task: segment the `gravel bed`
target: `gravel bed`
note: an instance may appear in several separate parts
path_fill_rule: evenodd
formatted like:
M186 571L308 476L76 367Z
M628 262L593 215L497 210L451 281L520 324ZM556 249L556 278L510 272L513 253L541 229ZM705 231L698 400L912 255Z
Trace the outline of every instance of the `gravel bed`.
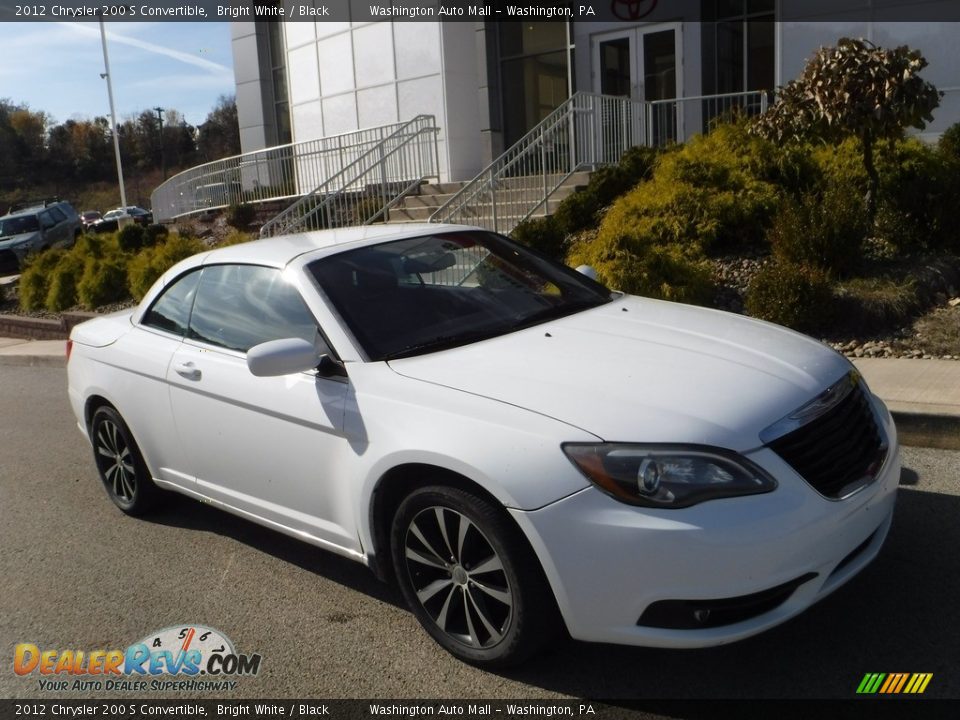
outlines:
M917 322L910 327L899 328L881 337L842 338L822 341L850 358L894 358L960 360L960 297L948 298L944 295L939 306L923 317L941 315L941 322L956 323L958 343L950 352L929 353L924 348L926 339ZM716 308L740 314L744 313L744 296L752 278L769 260L769 256L759 252L723 257L713 260L714 274L717 290L713 300Z

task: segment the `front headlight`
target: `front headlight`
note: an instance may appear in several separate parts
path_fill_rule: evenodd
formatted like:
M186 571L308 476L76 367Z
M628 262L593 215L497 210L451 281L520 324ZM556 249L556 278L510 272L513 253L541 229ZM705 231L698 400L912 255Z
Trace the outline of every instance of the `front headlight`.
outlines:
M683 508L714 499L770 492L777 487L776 481L752 462L734 452L706 446L686 445L651 445L616 443L583 444L567 443L561 447L570 460L599 488L616 499L629 504L660 508Z

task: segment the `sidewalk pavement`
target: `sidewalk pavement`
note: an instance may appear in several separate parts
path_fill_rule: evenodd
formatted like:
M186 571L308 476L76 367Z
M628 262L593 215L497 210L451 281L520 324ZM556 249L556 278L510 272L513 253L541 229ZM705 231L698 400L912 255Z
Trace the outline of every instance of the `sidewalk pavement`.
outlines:
M853 361L872 390L884 400L896 421L902 444L960 450L960 361L939 360L862 358ZM0 365L43 366L65 366L65 340L40 341L0 338Z

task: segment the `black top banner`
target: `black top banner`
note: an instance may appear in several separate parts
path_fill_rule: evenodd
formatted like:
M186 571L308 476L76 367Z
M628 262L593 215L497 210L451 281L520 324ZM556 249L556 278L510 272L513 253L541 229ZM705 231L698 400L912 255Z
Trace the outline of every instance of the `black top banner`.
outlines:
M377 21L508 22L554 21L635 23L683 20L688 22L711 21L718 6L716 0L544 0L525 2L502 0L259 0L143 0L99 2L95 0L0 0L0 21L25 22L50 21L172 21L238 21L271 20L286 22L373 22ZM960 22L960 0L781 0L776 19L787 22Z

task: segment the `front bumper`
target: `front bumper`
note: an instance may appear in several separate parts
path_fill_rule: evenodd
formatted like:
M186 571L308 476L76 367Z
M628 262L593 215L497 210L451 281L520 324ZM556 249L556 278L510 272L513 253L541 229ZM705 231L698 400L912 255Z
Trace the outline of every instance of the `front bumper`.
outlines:
M899 450L892 423L888 425L890 452L877 480L845 501L822 498L773 452L765 448L748 455L780 481L780 488L769 494L711 501L683 510L649 510L623 505L592 487L537 511L510 511L539 554L571 636L580 640L660 647L693 648L729 643L762 632L798 614L847 582L876 557L889 531L900 474ZM691 609L735 606L739 612L703 621L704 627L681 629L663 620L658 610L678 601L687 601ZM769 596L772 591L781 592L774 602L746 604L735 601Z

